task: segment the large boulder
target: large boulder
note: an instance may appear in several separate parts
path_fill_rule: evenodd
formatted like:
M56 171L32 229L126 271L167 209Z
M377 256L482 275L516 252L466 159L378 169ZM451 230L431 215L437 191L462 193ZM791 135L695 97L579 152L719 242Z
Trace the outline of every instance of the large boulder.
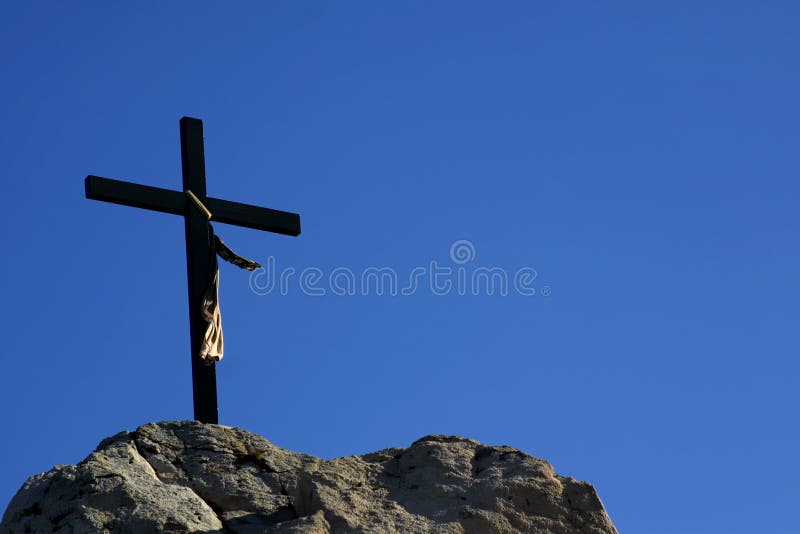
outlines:
M369 454L326 461L277 447L259 436L236 428L187 421L147 424L132 432L124 432L103 440L94 452L77 465L58 466L48 472L31 477L12 500L3 517L0 531L11 533L81 533L86 532L147 533L151 532L314 533L567 533L606 534L617 533L591 484L556 475L550 464L507 446L488 446L461 437L425 436L407 448L392 448Z

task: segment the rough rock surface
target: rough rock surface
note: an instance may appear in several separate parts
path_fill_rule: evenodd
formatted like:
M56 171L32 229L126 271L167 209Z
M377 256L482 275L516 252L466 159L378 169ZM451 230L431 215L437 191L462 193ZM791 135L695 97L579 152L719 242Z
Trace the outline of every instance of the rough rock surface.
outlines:
M167 422L145 425L133 432L123 432L104 440L92 454L77 465L63 465L30 478L12 500L3 517L0 533L71 533L94 532L133 533L166 532L299 533L561 533L617 533L591 484L556 475L550 464L507 446L486 446L461 437L427 436L409 446L328 461L278 448L261 437L236 428L192 422Z

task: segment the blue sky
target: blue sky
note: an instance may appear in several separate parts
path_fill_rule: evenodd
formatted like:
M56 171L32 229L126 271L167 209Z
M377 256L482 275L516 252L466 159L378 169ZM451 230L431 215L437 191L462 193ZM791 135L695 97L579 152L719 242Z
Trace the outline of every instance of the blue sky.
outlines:
M304 232L297 239L217 224L217 232L235 251L264 263L272 256L278 269L319 269L324 278L338 267L360 274L370 267L389 267L402 278L421 265L536 269L535 295L436 295L424 283L411 295L306 296L299 284L265 296L252 289L249 274L223 264L221 290L227 354L218 369L221 422L258 433L280 446L329 458L408 444L427 433L458 434L492 444L509 444L552 462L558 472L593 483L622 533L796 533L800 437L797 424L800 278L798 187L800 132L799 6L792 1L754 2L333 2L5 3L0 6L2 211L6 261L2 263L4 355L0 394L5 413L0 451L0 503L5 504L29 475L84 458L103 437L152 421L192 417L183 228L180 217L85 200L82 180L88 173L174 189L181 187L178 119L185 115L204 119L209 195L301 213ZM472 261L456 265L449 252L458 239L471 242Z

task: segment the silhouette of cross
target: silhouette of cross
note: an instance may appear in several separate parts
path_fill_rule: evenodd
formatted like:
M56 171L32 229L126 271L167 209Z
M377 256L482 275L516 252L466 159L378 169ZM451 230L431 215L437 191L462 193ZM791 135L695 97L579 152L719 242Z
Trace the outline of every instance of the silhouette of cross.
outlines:
M215 252L208 221L213 221L293 236L300 235L300 218L297 214L208 197L206 191L204 149L202 120L184 117L180 121L183 191L175 191L90 175L85 178L86 198L184 216L185 230L188 283L194 413L195 420L205 423L218 423L216 376L214 363L207 364L199 356L207 324L202 314L203 298L212 276L212 263Z

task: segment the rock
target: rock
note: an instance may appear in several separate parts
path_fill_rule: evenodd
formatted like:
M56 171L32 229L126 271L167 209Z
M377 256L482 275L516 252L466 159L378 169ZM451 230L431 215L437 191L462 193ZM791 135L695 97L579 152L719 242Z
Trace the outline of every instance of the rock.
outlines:
M46 473L31 477L14 497L3 516L0 533L98 532L131 533L165 532L300 533L518 533L562 533L607 534L617 533L591 484L556 475L550 464L507 446L486 446L461 437L425 436L406 449L397 448L327 461L279 448L259 436L234 428L187 421L147 424L132 432L123 432L104 440L92 454L77 465L59 466Z

